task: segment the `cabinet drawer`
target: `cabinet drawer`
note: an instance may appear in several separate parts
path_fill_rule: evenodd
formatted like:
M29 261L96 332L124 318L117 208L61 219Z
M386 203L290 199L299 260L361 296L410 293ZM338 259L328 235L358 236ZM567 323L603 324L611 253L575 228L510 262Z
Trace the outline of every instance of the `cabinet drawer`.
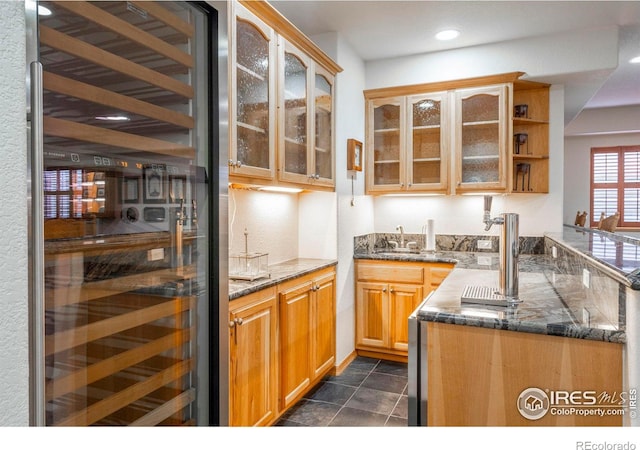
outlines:
M384 265L364 264L358 264L357 269L357 276L359 281L386 281L400 283L414 283L423 284L425 279L423 267L394 265L388 264Z

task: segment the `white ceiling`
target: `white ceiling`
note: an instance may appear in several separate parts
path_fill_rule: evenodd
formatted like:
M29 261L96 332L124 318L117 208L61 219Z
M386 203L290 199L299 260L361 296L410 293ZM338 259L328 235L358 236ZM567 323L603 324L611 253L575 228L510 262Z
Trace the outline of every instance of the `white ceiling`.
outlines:
M338 32L365 61L433 52L553 34L573 32L586 32L614 26L619 27L619 66L612 73L603 75L601 88L591 97L583 99L581 108L592 108L640 105L640 65L627 63L631 57L640 55L640 1L434 1L430 0L414 1L397 0L393 1L371 0L350 1L328 0L272 0L271 4L308 36L331 32ZM446 42L433 40L434 33L446 28L455 28L463 32L457 40ZM582 82L578 76L573 80L567 77L562 83Z

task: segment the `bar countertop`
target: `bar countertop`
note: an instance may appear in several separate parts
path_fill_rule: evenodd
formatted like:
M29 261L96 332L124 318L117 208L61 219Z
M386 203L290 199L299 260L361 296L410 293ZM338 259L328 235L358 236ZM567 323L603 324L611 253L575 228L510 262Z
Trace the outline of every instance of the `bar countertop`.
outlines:
M497 271L455 268L443 282L422 304L414 313L420 320L436 322L559 336L619 343L624 343L626 338L624 331L617 324L610 321L603 315L594 315L586 325L582 319L559 295L545 273L539 272L520 272L519 299L523 301L515 307L496 307L481 305L463 304L460 299L465 286L497 285L498 275Z
M229 279L229 299L230 301L238 298L278 284L322 269L336 265L338 261L330 259L312 259L298 258L268 266L270 277L257 279L253 281L235 280Z
M562 232L554 233L544 233L546 237L564 246L579 255L584 255L591 259L602 267L613 278L635 290L640 290L640 240L614 233L573 226L565 225Z
M640 262L634 267L622 265L599 257L597 251L593 251L593 242L603 239L615 246L623 245L618 238L598 233L584 232L573 227L565 226L562 233L546 233L547 245L559 245L578 258L581 264L565 267L549 254L521 254L519 258L519 298L523 302L514 307L500 307L462 303L461 298L465 286L499 286L498 253L442 251L429 254L419 253L397 254L381 251L361 252L354 255L354 259L425 262L452 262L456 266L439 287L428 296L414 313L419 320L585 339L616 343L626 343L624 305L618 306L618 290L620 286L638 289L634 284ZM596 279L599 284L604 277L610 280L604 289L615 298L608 305L594 304L582 288L582 264L594 264L606 276ZM478 264L478 255L490 256L492 264L488 266ZM636 246L625 241L624 245L632 245L635 255ZM594 291L597 297L603 291Z

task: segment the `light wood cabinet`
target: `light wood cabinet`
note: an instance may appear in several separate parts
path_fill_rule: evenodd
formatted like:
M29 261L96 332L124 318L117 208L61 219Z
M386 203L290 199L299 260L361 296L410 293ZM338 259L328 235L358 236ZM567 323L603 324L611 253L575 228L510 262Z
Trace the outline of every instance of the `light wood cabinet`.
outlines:
M281 407L285 409L291 406L332 368L335 362L335 270L320 272L283 284L279 290L280 328Z
M275 178L276 169L275 162L276 136L276 71L277 41L275 32L255 15L237 4L234 9L235 15L235 22L231 29L231 40L235 51L230 52L231 86L232 100L229 106L233 125L230 129L229 164L230 176L244 176L271 180Z
M279 77L279 116L279 179L283 181L314 186L334 186L333 109L333 90L334 78L332 74L318 66L301 50L281 37L279 61L282 61Z
M230 305L229 319L230 335L230 356L229 425L234 426L264 426L274 421L278 414L277 399L279 381L277 375L277 304L275 287L233 301Z
M362 355L385 357L398 360L406 360L408 348L408 317L429 293L436 288L453 268L453 264L443 263L422 263L364 260L357 260L356 265L356 348Z
M504 84L485 87L455 90L455 166L456 170L455 183L455 193L462 193L476 191L486 191L499 192L507 189L507 165L508 145L507 132L508 128L507 97L508 87Z
M331 266L231 301L229 311L229 343L230 349L229 382L229 425L234 426L265 426L270 425L324 377L335 366L335 269Z
M366 110L366 146L367 155L366 192L372 194L422 192L446 194L460 194L472 192L521 192L548 193L548 176L549 136L548 131L549 85L520 80L521 72L507 74L446 82L365 90ZM513 106L522 104L528 105L529 117L514 117Z
M367 140L373 149L366 161L367 165L366 179L369 192L412 191L448 192L448 148L449 142L446 132L448 105L448 96L446 92L404 97L403 96L375 99L367 102Z
M335 182L334 127L334 77L341 69L265 1L237 2L233 1L232 8L230 60L231 64L229 172L231 182L247 185L285 185L317 190L334 190Z
M518 80L514 84L512 114L513 143L512 148L512 182L511 191L515 193L548 193L549 189L549 85ZM519 118L515 113L515 107L526 104L526 113Z

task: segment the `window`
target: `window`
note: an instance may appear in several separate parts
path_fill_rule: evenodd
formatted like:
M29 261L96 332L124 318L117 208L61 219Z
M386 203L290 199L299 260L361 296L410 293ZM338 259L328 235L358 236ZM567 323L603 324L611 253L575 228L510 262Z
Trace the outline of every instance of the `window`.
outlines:
M591 148L591 227L596 226L602 214L607 217L620 211L619 227L640 227L640 146L627 146L623 147Z

